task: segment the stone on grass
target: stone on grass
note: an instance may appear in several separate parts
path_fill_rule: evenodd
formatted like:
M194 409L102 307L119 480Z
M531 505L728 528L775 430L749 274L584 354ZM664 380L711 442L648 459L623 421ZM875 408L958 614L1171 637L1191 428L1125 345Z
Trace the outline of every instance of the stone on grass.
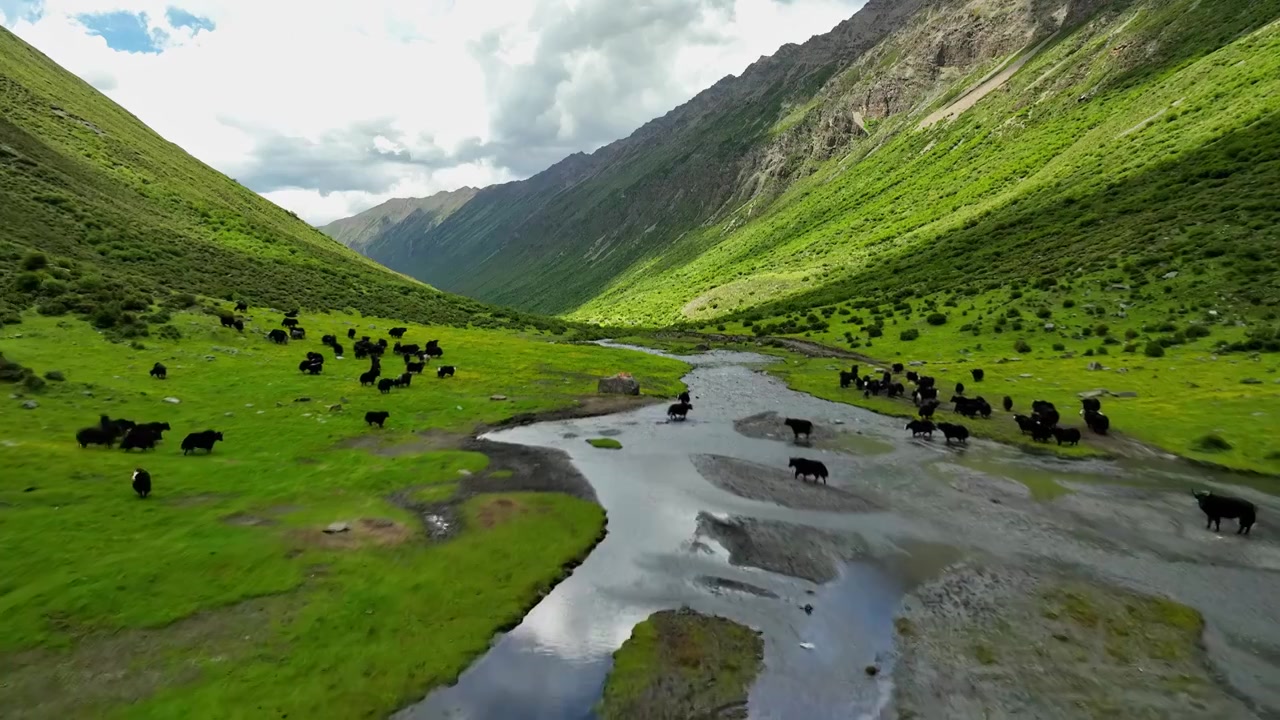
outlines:
M175 397L167 397L163 399L163 402L170 404L180 404L181 401Z
M45 380L60 382L65 381L65 375L61 371L55 370L49 370L44 375Z
M1112 396L1118 398L1134 398L1138 397L1138 393L1134 391L1122 391L1120 392L1115 392L1111 393Z
M311 397L298 397L300 398L295 398L293 402L298 403L306 403L311 402Z
M34 400L28 400L22 403L22 407L25 409L32 410L38 408L39 404Z
M505 401L508 399L506 395L496 394L490 397L490 401Z
M620 373L612 377L604 378L600 378L598 382L598 392L602 394L615 394L637 396L640 394L640 385L629 373Z
M1259 385L1264 383L1260 380L1255 378L1248 378L1241 380L1241 384L1252 385Z
M1104 369L1104 366L1099 362L1095 361L1091 361L1087 366L1087 370L1092 371L1100 371Z
M348 532L350 529L349 523L345 522L333 522L322 531L327 534L335 534Z

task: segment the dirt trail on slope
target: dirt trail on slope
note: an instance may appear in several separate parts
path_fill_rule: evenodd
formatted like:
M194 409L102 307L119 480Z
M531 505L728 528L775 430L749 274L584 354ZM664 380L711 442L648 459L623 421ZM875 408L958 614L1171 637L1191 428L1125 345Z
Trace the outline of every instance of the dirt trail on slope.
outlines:
M1055 32L1005 66L994 75L985 80L946 107L934 112L928 116L918 125L918 129L925 129L945 119L954 119L975 105L990 93L1004 85L1015 74L1032 59L1050 42L1058 36Z

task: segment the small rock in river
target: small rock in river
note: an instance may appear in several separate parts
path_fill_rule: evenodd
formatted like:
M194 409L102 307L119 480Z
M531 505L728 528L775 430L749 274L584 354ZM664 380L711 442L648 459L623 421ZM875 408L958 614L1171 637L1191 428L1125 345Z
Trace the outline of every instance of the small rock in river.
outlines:
M812 643L804 642L799 643L800 647L811 651L815 647Z
M879 668L874 665L869 665L865 667L865 673L869 676L875 676L879 673Z
M811 615L814 609L812 605L807 603L802 607L806 614Z

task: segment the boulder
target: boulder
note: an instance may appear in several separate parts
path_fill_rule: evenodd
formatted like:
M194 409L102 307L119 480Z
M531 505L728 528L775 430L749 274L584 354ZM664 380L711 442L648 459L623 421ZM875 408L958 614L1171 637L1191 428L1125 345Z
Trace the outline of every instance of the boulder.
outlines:
M332 412L339 412L343 410L343 404L335 404L330 406L329 406L328 410Z
M636 396L640 395L640 384L630 374L620 373L618 375L606 378L600 378L598 382L598 392L602 394L615 394Z
M1088 399L1105 396L1109 394L1108 390L1104 389L1095 389L1086 391L1078 393L1079 398Z
M1138 393L1134 391L1122 391L1120 392L1114 392L1110 393L1112 397L1121 398L1134 398L1138 397Z
M32 410L38 408L39 404L34 400L27 400L20 405L25 409Z
M1105 367L1099 362L1095 361L1091 361L1087 366L1087 370L1092 371L1102 371Z
M327 534L335 534L348 532L350 529L350 525L345 522L333 522L322 531Z
M1166 280L1170 280L1175 278L1179 275L1179 271L1170 271L1161 277Z

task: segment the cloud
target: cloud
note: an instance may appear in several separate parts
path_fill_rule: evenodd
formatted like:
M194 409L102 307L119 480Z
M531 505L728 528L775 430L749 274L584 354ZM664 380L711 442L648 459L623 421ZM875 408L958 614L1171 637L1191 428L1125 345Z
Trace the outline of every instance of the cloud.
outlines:
M851 15L863 0L541 0L519 3L502 0L372 0L319 12L300 0L0 0L4 25L113 98L159 132L197 157L313 222L322 223L395 197L505 181L534 174L574 152L591 151L624 135L786 42L800 42Z

